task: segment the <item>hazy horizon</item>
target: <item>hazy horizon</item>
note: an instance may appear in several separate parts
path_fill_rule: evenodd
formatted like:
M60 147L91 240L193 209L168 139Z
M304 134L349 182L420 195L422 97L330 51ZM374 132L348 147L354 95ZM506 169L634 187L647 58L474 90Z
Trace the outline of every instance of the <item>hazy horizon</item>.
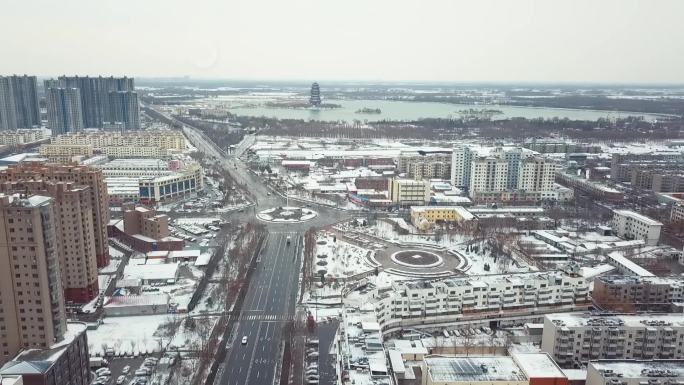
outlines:
M641 0L565 1L517 0L460 1L437 0L427 3L381 0L370 3L358 0L335 3L306 0L283 2L273 0L239 1L202 0L191 2L150 0L142 3L130 0L97 2L78 0L63 2L36 0L6 4L0 17L0 40L4 48L0 74L24 73L48 77L63 74L96 75L127 75L139 78L197 80L244 81L396 83L575 85L684 85L684 53L678 46L684 39L684 26L679 19L684 12L684 2L676 0L648 1Z

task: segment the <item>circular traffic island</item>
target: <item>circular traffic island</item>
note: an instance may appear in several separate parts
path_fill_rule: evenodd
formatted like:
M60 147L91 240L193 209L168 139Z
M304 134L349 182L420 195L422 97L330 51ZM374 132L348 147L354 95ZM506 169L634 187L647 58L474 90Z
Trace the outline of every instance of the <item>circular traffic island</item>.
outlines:
M295 223L304 222L312 219L317 216L317 212L314 211L307 208L299 207L277 207L261 211L257 215L258 219L266 222L281 223Z
M443 264L443 258L435 253L423 250L404 250L402 251L398 251L392 254L390 258L394 262L399 265L412 268L432 268L437 267Z

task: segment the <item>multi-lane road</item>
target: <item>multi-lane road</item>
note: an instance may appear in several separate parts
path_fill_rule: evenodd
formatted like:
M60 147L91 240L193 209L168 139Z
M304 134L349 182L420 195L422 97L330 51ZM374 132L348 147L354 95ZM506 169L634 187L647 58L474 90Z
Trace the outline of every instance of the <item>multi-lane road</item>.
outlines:
M291 224L265 223L267 234L261 251L257 260L256 270L251 276L233 337L228 343L228 351L221 371L222 375L213 382L222 385L272 385L279 382L276 371L281 358L283 328L288 321L294 320L295 315L304 233L312 226L320 227L340 221L349 217L345 212L322 206L313 207L319 215L311 221ZM253 209L233 214L243 221L256 220L253 215L260 210L285 205L285 199L269 191L263 180L253 173L249 172L246 166L240 159L227 155L198 130L185 124L184 132L198 150L219 161L234 179L247 186L255 199ZM247 344L242 344L243 337L247 337Z
M301 236L295 232L289 232L285 229L275 230L268 232L265 246L262 252L244 301L237 329L227 356L220 384L225 385L262 384L274 384L277 364L281 347L283 325L294 318L298 278L298 270L301 247ZM287 236L291 237L291 243L287 245ZM246 344L241 343L246 336Z

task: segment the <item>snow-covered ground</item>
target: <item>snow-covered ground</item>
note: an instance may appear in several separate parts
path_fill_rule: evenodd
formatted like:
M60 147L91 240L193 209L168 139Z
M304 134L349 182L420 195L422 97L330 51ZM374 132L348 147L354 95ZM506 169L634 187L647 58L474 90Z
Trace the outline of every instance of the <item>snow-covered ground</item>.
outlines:
M108 317L104 319L97 329L93 330L87 329L87 335L90 355L103 355L106 349L110 348L114 350L117 355L123 353L132 354L136 352L141 353L159 351L161 346L163 346L169 342L170 337L165 337L163 333L157 331L161 325L176 320L176 316L172 315L151 315L147 316L117 317Z
M317 276L319 271L326 270L326 276L330 276L336 278L345 278L359 273L368 271L374 268L367 261L365 257L370 251L340 240L333 241L333 236L321 233L319 234L314 252L315 257L313 265L314 271Z

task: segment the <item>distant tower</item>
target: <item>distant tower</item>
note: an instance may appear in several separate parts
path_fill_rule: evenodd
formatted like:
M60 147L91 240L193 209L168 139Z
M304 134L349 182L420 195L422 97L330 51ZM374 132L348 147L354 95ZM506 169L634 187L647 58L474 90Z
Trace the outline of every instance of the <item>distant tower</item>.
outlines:
M316 82L314 82L311 87L310 103L312 106L316 106L316 107L321 105L321 101L319 84Z

